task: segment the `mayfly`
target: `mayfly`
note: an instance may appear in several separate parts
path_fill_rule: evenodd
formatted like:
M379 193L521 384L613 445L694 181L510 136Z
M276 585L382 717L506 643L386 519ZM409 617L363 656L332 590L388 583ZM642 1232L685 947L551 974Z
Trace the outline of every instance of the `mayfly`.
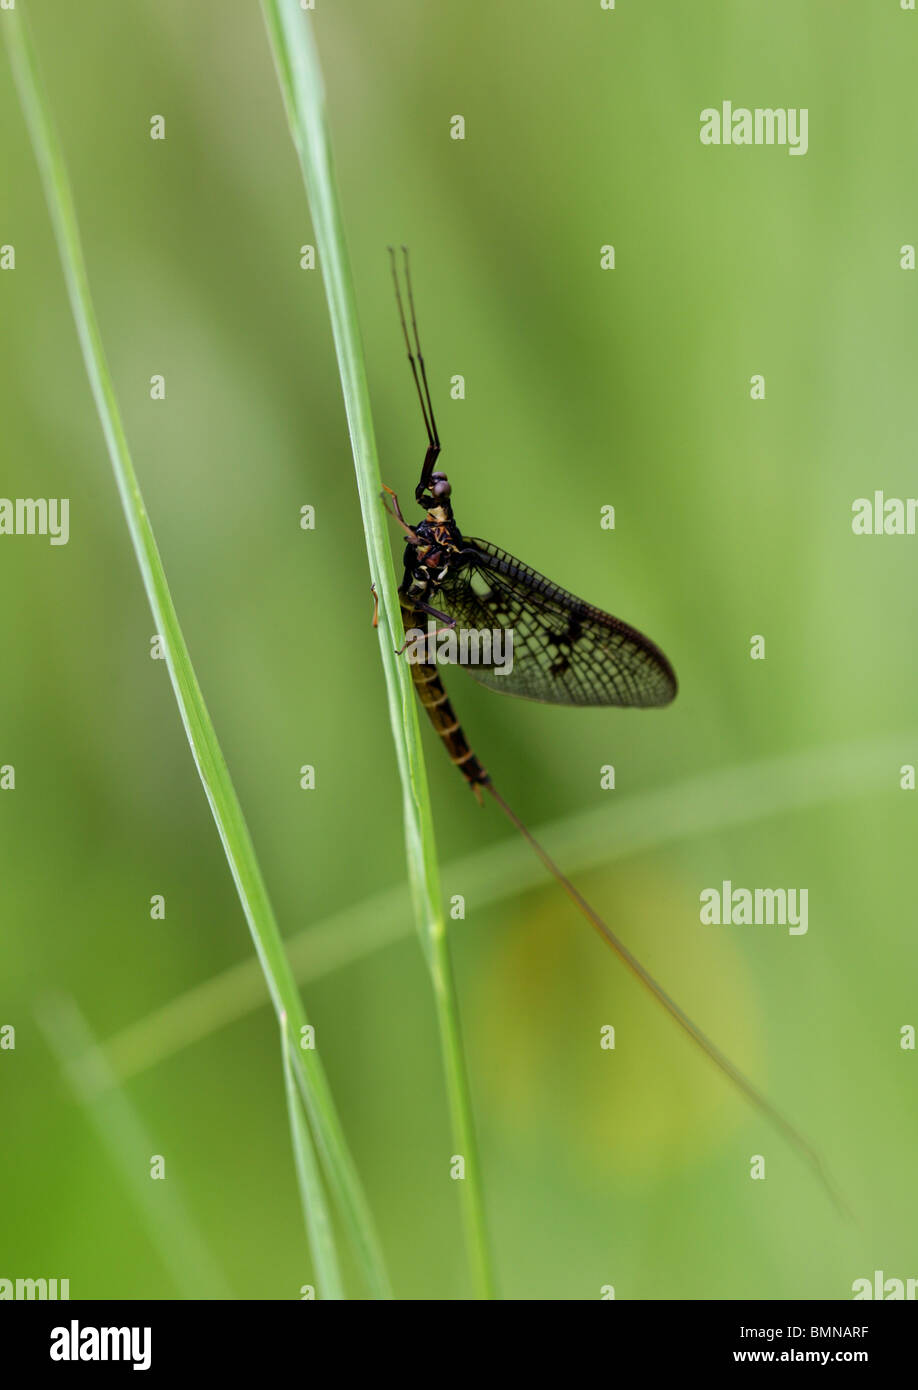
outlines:
M387 487L382 498L403 530L406 542L399 596L406 631L427 630L428 635L416 644L410 668L417 694L450 757L481 802L486 792L499 806L592 926L665 1010L756 1108L766 1115L811 1164L834 1200L840 1203L812 1146L683 1011L579 892L504 799L468 741L446 691L431 641L442 633L501 629L512 635L512 670L500 670L496 663L478 660L463 665L470 675L491 689L546 703L579 706L660 707L671 703L677 692L677 680L668 659L656 645L636 629L580 599L493 544L464 536L453 514L451 483L436 465L441 448L418 330L407 249L403 247L405 291L403 299L394 251L389 250L400 323L425 426L428 444L414 498L426 515L413 526L404 518L396 494Z

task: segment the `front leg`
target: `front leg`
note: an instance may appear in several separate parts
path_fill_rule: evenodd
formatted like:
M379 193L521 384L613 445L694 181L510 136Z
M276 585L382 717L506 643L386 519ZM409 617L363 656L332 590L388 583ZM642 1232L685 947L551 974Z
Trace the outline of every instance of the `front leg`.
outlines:
M448 615L434 608L420 600L412 600L413 606L416 611L426 614L444 623L443 627L437 629L434 633L425 635L424 642L429 643L431 639L435 639L443 632L456 630L456 620ZM408 647L407 637L402 647L396 650L396 655L402 655Z
M415 530L406 521L401 510L397 495L393 490L384 485L380 497L386 510L399 524L405 532L407 543L416 547L420 544L420 540ZM386 493L391 497L394 503L390 506L386 499Z
M430 481L434 466L441 451L441 447L438 440L432 442L427 449L421 471L420 480L416 488L415 496L418 503L423 505L422 499L430 485Z

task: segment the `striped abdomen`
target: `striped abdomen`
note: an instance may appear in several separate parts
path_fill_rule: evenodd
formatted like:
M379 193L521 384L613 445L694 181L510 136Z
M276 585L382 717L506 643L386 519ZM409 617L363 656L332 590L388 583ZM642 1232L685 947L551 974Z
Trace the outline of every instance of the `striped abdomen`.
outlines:
M450 702L435 662L424 663L412 661L410 665L412 678L419 697L434 727L442 739L451 760L458 768L469 783L475 786L490 780L487 772L471 749ZM409 606L402 604L406 629L413 627L424 627L425 619Z

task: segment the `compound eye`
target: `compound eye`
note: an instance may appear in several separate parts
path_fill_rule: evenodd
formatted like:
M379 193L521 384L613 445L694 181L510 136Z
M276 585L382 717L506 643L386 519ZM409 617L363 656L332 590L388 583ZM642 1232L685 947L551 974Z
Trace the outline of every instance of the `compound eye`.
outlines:
M444 474L432 474L432 495L436 498L448 498L451 494L451 486Z

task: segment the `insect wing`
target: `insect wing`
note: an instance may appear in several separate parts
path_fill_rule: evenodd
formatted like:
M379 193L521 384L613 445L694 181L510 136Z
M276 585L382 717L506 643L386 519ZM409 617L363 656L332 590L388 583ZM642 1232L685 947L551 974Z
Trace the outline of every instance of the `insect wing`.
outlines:
M546 703L585 706L655 707L667 704L676 696L677 679L666 657L647 637L616 618L588 604L490 543L467 538L436 592L435 604L456 621L457 628L480 633L503 629L502 660L482 661L487 652L482 640L458 647L460 663L478 682L495 691ZM512 667L507 660L506 635L512 633Z

